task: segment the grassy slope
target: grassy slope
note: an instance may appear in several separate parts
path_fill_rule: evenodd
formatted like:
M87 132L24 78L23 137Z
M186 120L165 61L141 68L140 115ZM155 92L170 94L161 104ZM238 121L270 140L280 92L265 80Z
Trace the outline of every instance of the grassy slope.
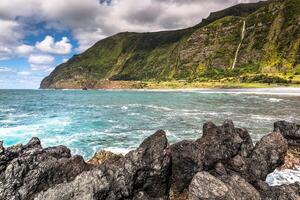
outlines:
M265 82L270 83L274 82L285 83L293 79L296 84L300 70L299 47L300 43L299 16L300 0L287 0L282 3L277 2L261 8L252 14L245 12L234 13L235 16L227 16L229 11L218 13L212 16L210 23L206 21L192 28L183 30L152 33L121 33L100 41L81 55L74 56L71 60L55 69L53 73L42 82L41 87L63 88L102 87L98 80L129 80L134 81L139 80L151 83L159 81L175 82L182 79L192 82L208 82L212 80L217 80L223 82ZM241 29L243 20L246 20L246 34L239 55L236 69L232 70L231 67L236 48L240 41Z

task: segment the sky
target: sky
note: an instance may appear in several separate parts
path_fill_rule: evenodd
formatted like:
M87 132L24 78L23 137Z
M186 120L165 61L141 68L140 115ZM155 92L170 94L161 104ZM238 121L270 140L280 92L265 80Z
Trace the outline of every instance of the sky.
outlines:
M179 29L189 27L199 23L202 19L207 17L210 12L217 11L236 4L257 1L255 0L0 0L0 89L34 89L38 88L41 81L45 76L49 75L57 65L65 62L75 54L78 54L83 52L97 41L120 32L128 31L141 32Z

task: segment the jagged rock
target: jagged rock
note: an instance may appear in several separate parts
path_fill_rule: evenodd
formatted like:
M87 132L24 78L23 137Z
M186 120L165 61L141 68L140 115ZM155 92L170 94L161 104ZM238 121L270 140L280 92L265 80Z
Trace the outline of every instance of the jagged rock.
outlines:
M207 172L198 172L194 177L189 187L189 200L209 200L228 199L230 196L229 190L228 188L222 181L211 175Z
M77 156L71 157L70 150L62 146L43 149L38 138L33 138L27 145L16 145L9 148L5 149L4 154L0 156L0 199L23 200L28 200L33 199L35 195L41 191L45 190L54 185L73 180L76 176L82 172L90 169L90 167L86 164L81 156Z
M208 122L203 125L203 136L195 142L191 141L186 141L180 142L171 146L172 158L172 190L175 195L180 194L186 189L187 189L194 175L200 171L213 169L215 165L219 162L227 163L232 158L237 155L243 155L247 156L253 148L253 144L250 136L246 130L235 128L233 122L230 120L226 120L222 126L217 126L211 122Z
M252 141L247 131L242 129L235 128L233 122L230 120L226 120L223 125L218 127L210 122L204 124L203 129L203 136L199 139L196 142L201 146L202 154L204 154L203 158L204 158L203 162L205 170L211 169L216 163L221 162L227 163L230 159L238 154L249 154L253 147Z
M121 158L123 157L123 156L119 154L119 155L113 153L108 151L99 151L101 152L96 152L92 158L87 162L95 166L100 166L100 165L105 163L106 164L112 164L116 162Z
M300 125L297 124L284 121L279 121L274 123L274 132L280 132L288 141L289 146L293 146L300 147Z
M260 196L259 192L249 183L246 180L239 176L235 174L236 175L227 176L219 178L226 184L230 191L232 195L232 198L230 198L230 200L233 199L240 200L259 200L261 199Z
M284 163L284 158L287 152L288 146L286 139L279 133L272 133L270 134L265 136L256 144L249 161L248 178L249 182L254 182L257 180L265 180L268 174L272 172L278 167Z
M259 192L261 192L262 200L299 200L300 198L300 183L294 183L296 184L288 185L276 186L270 187L266 187L266 189L262 191Z
M37 199L45 199L58 200L75 198L76 199L109 199L113 200L122 199L168 199L169 187L169 179L171 171L171 157L168 148L168 144L165 132L159 131L148 138L141 144L137 150L129 152L126 156L118 160L115 164L109 165L101 165L98 169L80 174L74 181L58 185L40 194Z
M201 148L196 142L192 141L183 141L170 146L172 157L172 175L171 179L172 185L172 192L173 192L175 196L180 194L184 191L183 190L187 189L194 175L198 172L202 170L203 166L203 161L202 163L203 158L200 157L204 156L199 152L201 152Z
M221 178L214 177L214 176L207 172L198 172L194 177L189 187L189 200L240 200L244 199L251 200L260 200L260 195L256 189L242 178L237 175L223 177Z

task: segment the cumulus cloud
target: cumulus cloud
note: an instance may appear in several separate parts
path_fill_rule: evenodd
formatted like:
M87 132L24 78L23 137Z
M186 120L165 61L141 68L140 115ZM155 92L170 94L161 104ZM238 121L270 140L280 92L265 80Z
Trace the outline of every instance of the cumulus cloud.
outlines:
M54 57L49 55L35 54L33 54L29 56L28 61L31 64L36 64L40 65L47 64L52 64L54 60Z
M65 55L63 54L68 54L70 53L72 49L72 45L69 43L69 39L67 37L63 37L60 41L55 42L54 38L53 37L48 35L49 36L46 36L44 40L36 43L35 47L39 50L46 53L60 54Z
M0 18L0 60L9 59L12 55L14 51L13 50L13 49L21 38L22 38L22 34L20 34L20 24L17 22L13 20L9 20L3 19Z
M16 54L23 56L24 56L28 55L34 51L34 47L30 45L23 44L18 46L17 46L15 50Z

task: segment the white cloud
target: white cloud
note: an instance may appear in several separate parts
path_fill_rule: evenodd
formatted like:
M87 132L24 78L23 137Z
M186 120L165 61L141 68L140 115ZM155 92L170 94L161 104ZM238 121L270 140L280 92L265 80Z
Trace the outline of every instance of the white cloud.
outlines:
M12 57L14 47L17 45L18 41L22 38L22 33L21 35L19 31L20 27L20 24L17 22L13 20L5 20L0 18L0 60L8 59Z
M34 71L47 71L47 70L52 67L50 66L53 62L54 61L54 57L49 55L37 54L33 54L29 56L28 61L30 64L31 70Z
M35 47L39 50L46 53L59 54L68 54L70 53L72 49L72 45L69 43L69 39L67 37L63 37L60 41L55 42L54 38L53 37L48 35L49 36L46 36L44 40L36 43Z
M2 73L7 72L14 72L16 71L12 69L7 67L0 67L0 71L1 73L4 72Z
M31 64L30 67L31 65L31 70L34 71L47 71L52 68L48 65L36 64Z
M20 71L22 72L18 72L18 75L24 76L28 76L31 75L31 72L27 71Z
M28 55L34 51L34 47L30 45L23 44L19 46L18 45L15 51L16 53L17 54L21 56L25 56Z
M45 65L52 64L54 60L54 57L49 55L37 54L33 54L29 56L28 61L30 64Z

